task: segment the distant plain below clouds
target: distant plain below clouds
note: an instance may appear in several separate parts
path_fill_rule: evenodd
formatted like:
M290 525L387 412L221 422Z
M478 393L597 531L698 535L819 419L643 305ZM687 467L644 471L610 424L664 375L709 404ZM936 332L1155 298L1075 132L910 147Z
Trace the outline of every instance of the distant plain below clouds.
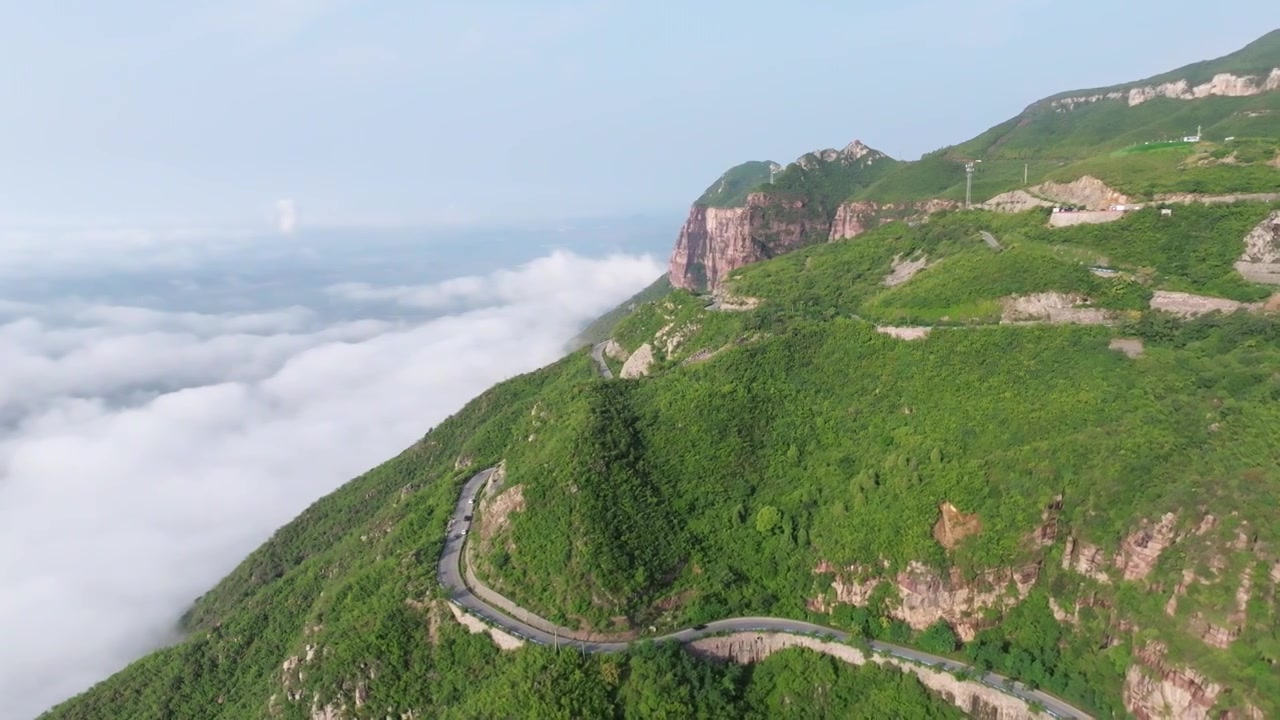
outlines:
M295 278L290 303L235 312L196 311L178 305L143 307L103 297L76 297L74 283L58 299L13 297L0 282L0 533L0 639L0 697L6 698L5 717L31 717L174 637L174 625L185 609L274 531L319 497L398 452L493 383L562 357L565 342L584 325L652 281L664 269L654 256L604 250L599 258L562 250L503 269L422 283L326 282L341 273L318 273L319 288ZM414 310L410 314L383 312L388 305Z

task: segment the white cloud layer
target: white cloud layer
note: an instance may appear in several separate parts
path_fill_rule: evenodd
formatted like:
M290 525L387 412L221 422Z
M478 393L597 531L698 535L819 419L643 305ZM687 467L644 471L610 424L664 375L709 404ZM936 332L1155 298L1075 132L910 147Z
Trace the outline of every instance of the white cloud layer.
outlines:
M367 320L324 325L305 307L246 315L209 315L70 303L48 308L0 301L0 503L0 639L0 691L4 717L27 718L104 677L168 638L180 614L258 544L319 496L396 453L486 387L506 377L544 365L562 355L564 342L582 325L655 279L663 269L650 257L614 256L599 261L559 252L517 269L421 287L338 286L331 293L352 300L392 301L417 307L462 308L450 315L415 323Z

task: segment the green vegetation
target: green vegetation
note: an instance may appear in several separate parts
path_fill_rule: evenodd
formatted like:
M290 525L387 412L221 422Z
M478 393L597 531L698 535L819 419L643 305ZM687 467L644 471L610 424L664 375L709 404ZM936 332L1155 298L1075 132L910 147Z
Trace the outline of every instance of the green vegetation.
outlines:
M708 207L740 207L745 205L748 194L759 186L769 182L771 173L772 161L749 161L729 169L699 197L695 204Z
M908 343L886 338L854 319L779 318L766 338L732 348L705 365L663 372L624 396L639 420L633 447L667 490L666 501L685 521L684 570L636 622L681 625L736 614L808 615L804 599L823 596L831 579L811 572L820 561L871 569L884 559L890 566L869 575L892 574L914 559L973 578L986 568L1020 566L1035 557L1025 538L1043 522L1041 514L1059 493L1064 499L1062 521L1075 534L1113 551L1138 517L1156 517L1171 508L1185 508L1191 525L1205 512L1245 515L1263 543L1273 542L1280 517L1280 479L1265 441L1279 424L1280 335L1272 321L1241 316L1191 323L1201 338L1193 345L1168 334L1153 315L1124 331L1148 338L1148 354L1139 364L1106 347L1112 332L1104 328L1054 327L939 331L925 341ZM1094 694L1077 692L1084 684L1116 699L1123 667L1081 651L1066 655L1042 683L1094 708L1117 710ZM577 528L550 529L532 513L519 513L512 520L513 562L527 579L565 571L563 559L522 550L556 532L550 547L574 547ZM983 530L948 552L931 535L943 501L980 516ZM577 502L555 469L512 463L510 477L540 491L544 508ZM1179 638L1186 628L1159 620L1163 609L1137 606L1130 617L1118 609L1093 614L1097 641L1119 616ZM871 612L847 625L884 639L911 641L911 631ZM1264 612L1246 626L1245 645L1270 642L1273 618ZM1042 582L1077 588L1083 580L1045 561ZM982 636L1017 657L1020 640L1002 625ZM1224 652L1220 679L1255 682L1245 663L1228 663ZM537 587L510 589L522 602L547 613ZM584 618L603 624L624 605L586 607ZM1175 584L1181 567L1171 560L1151 582ZM1125 608L1128 583L1115 590L1094 588ZM997 666L1034 680L1018 658ZM916 642L937 643L936 629ZM1055 624L1053 639L1070 634ZM1218 479L1206 493L1205 477Z
M1000 316L999 299L1008 295L1050 291L1079 293L1091 299L1093 306L1118 310L1145 309L1153 289L1179 290L1252 302L1267 297L1269 288L1245 281L1234 269L1245 235L1280 203L1237 203L1233 204L1176 206L1167 218L1156 207L1135 211L1116 222L1049 229L1045 224L1047 211L1035 210L1013 215L988 212L946 212L933 215L929 222L913 226L892 222L851 241L810 246L772 261L743 268L733 274L732 288L737 293L766 300L755 316L761 322L800 317L811 319L852 316L891 323L922 324L988 322ZM883 284L895 259L927 259L930 265L907 283L887 289ZM981 229L994 233L1005 250L993 253L980 239ZM1124 271L1119 277L1101 278L1088 270L1097 265ZM641 335L647 329L627 324Z
M1276 192L1280 184L1280 169L1269 164L1275 157L1274 149L1269 155L1265 151L1272 141L1259 141L1246 144L1232 158L1232 162L1223 162L1215 155L1225 158L1231 154L1227 146L1209 150L1187 143L1151 145L1137 151L1132 150L1096 156L1053 171L1047 175L1050 180L1068 182L1085 175L1098 177L1119 191L1141 198L1151 198L1160 193L1190 193L1212 195L1264 192Z
M1136 270L1146 267L1151 268L1158 274L1157 283L1169 289L1203 293L1245 301L1256 301L1269 296L1271 289L1244 280L1233 267L1243 249L1243 238L1275 208L1280 208L1280 203L1238 203L1229 205L1190 205L1173 207L1171 217L1162 217L1156 207L1128 213L1122 221L1095 225L1079 225L1051 230L1044 236L1064 245L1076 245L1102 253L1118 266Z
M680 518L672 511L664 489L648 469L638 419L628 398L633 386L623 383L594 384L586 390L590 421L575 451L577 474L573 477L578 505L574 514L581 524L587 562L597 583L614 597L623 598L628 611L643 607L660 580L673 568L681 548Z
M1117 90L1154 85L1185 79L1191 86L1210 81L1216 74L1227 73L1238 75L1264 75L1280 65L1280 28L1269 32L1239 50L1221 57L1194 63L1163 73L1145 79L1098 89L1067 92L1052 96L1049 100L1080 95L1103 93Z
M840 204L880 179L892 174L900 162L873 150L859 158L851 158L840 154L833 160L824 160L816 154L812 154L789 166L776 177L770 192L781 195L804 195L807 213L811 215L824 217L829 221Z
M385 650L404 654L378 657L383 674L354 681L362 688L363 710L345 706L356 717L380 718L413 709L415 715L451 719L480 718L707 718L864 718L868 720L901 715L905 707L913 718L948 720L964 717L960 711L929 692L914 676L875 665L853 667L822 655L796 650L782 651L751 667L700 662L675 644L641 644L628 653L612 656L583 656L576 652L532 646L510 654L497 651L486 636L470 636L450 620L442 624L435 645L422 641L422 622L408 610L393 607L377 632L388 631ZM302 703L262 698L250 708L237 705L228 687L194 673L186 677L172 675L174 670L196 669L200 658L213 652L207 645L190 645L159 653L118 675L98 691L64 703L44 717L84 720L195 718L246 718L279 717L285 720L312 718L309 694ZM303 664L304 675L322 671L327 661Z
M1236 53L1142 80L1111 87L1064 92L1034 103L1021 114L965 142L925 155L920 161L900 164L897 171L861 192L850 189L853 199L897 202L935 197L957 200L964 198L963 160L983 160L974 177L973 196L976 202L1025 185L1034 185L1047 180L1070 181L1089 173L1122 190L1145 197L1164 192L1234 193L1239 192L1275 192L1280 170L1263 164L1272 158L1260 157L1249 170L1232 172L1218 166L1181 167L1182 143L1160 143L1193 134L1198 126L1207 140L1221 141L1227 137L1280 139L1280 92L1238 97L1209 97L1191 101L1156 98L1131 107L1127 101L1127 90L1185 78L1191 85L1205 82L1218 72L1263 76L1280 65L1280 29L1267 34ZM1172 153L1155 161L1143 161L1137 152L1113 157L1112 152L1139 147L1155 152L1163 145ZM1079 102L1068 109L1053 102L1098 96L1122 92L1125 97Z
M1088 706L1109 709L1118 714L1122 710L1114 700L1120 692L1119 682L1112 682L1102 686L1096 684L1094 679L1123 672L1127 658L1123 652L1100 652L1083 637L1072 633L1054 618L1045 593L1037 591L1006 615L999 629L982 630L965 648L964 655L979 671L992 671L1020 679L1030 687L1049 691L1060 696L1078 698Z
M1102 283L1082 264L1066 261L1044 246L1024 243L994 254L986 246L973 248L946 259L920 273L913 281L880 294L867 307L867 315L891 321L912 324L930 324L950 320L998 320L1002 311L998 299L1005 296L1043 291L1074 292L1094 295Z

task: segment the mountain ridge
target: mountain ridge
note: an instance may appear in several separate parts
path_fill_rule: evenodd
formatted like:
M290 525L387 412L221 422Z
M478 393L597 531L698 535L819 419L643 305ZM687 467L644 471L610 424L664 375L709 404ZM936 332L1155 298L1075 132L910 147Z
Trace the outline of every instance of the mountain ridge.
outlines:
M1280 136L1280 41L1279 29L1222 58L1190 64L1170 72L1097 90L1066 91L1035 101L1018 115L966 141L936 150L913 162L888 159L873 171L847 175L824 170L837 158L834 150L809 152L772 180L735 193L735 203L718 203L717 208L754 206L761 211L706 214L696 202L671 255L668 274L676 288L713 289L736 267L772 257L812 242L853 236L886 220L926 218L930 213L958 207L966 198L965 162L980 161L973 178L973 199L980 202L1005 192L1047 181L1069 182L1090 174L1112 184L1126 182L1125 164L1110 157L1110 153L1127 146L1203 134L1220 140L1233 136ZM1148 158L1164 162L1161 174L1145 172L1144 185L1121 188L1152 200L1159 192L1201 192L1200 187L1232 193L1270 190L1270 172L1230 175L1235 184L1227 184L1216 167L1185 164L1175 151ZM1197 87L1154 87L1135 103L1125 91L1186 77L1198 83L1201 75L1229 71L1263 73L1260 81L1224 80L1193 100L1173 100L1160 94L1196 93ZM785 193L790 213L762 210L782 204L774 199ZM1181 103L1170 109L1161 105L1166 102Z

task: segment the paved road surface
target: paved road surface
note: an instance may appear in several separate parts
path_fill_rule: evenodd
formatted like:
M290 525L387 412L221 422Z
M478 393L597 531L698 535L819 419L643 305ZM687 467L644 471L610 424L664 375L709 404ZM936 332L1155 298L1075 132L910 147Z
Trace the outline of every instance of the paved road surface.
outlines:
M453 602L513 634L541 644L579 648L586 652L611 652L625 650L629 642L586 642L566 639L555 631L547 632L490 605L475 595L465 584L460 565L465 536L472 523L466 519L474 510L473 502L495 469L491 468L477 473L465 483L450 523L438 569L438 577ZM850 635L827 627L791 619L763 617L743 617L721 620L663 635L644 638L657 641L668 640L686 642L717 633L741 631L780 632L820 636L838 642L847 642ZM1025 700L1038 702L1058 718L1086 718L1090 716L1061 700L1042 692L1030 690L1018 683L1006 684L1006 679L996 674L987 674L981 679L985 684ZM932 665L939 665L948 670L970 669L966 664L903 647L872 640L871 645L875 650L900 658ZM554 627L547 621L526 611L518 614L544 627Z
M994 236L989 232L984 230L979 232L987 245L996 250L1001 250L1002 248Z
M604 358L603 354L606 343L602 342L594 345L591 352L592 358L596 365L597 370L602 377L612 379L613 375Z

